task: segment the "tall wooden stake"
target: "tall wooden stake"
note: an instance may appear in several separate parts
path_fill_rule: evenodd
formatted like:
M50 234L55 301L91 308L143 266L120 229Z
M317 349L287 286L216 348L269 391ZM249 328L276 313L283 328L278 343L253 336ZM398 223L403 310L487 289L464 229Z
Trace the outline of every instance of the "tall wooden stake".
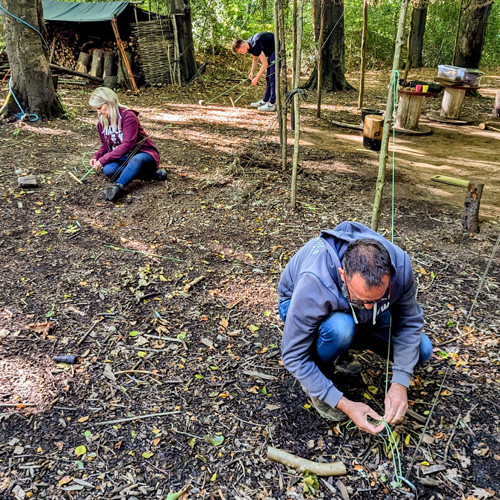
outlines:
M296 55L297 45L297 0L293 0L292 9L292 29L293 31L292 36L293 40L292 53L292 86L294 86L295 78L295 72L297 53ZM292 130L295 130L294 107L293 105L291 108L291 126Z
M389 86L388 97L386 107L380 153L379 156L379 164L375 195L371 225L372 230L377 231L380 217L381 203L385 180L388 145L393 115L394 107L393 96L395 91L394 86L398 86L399 82L394 79L391 73L391 83ZM401 48L403 44L403 40L406 17L407 9L409 0L402 0L393 62L393 73L398 71L400 62Z
M321 115L321 111L322 73L322 53L324 33L325 2L325 0L321 0L320 15L320 30L318 40L317 63L317 110L316 115L319 119Z
M300 118L299 97L299 93L296 91L293 97L294 99L294 141L293 162L292 171L291 194L291 205L294 209L296 205L297 172L298 168L300 129ZM303 18L304 0L299 0L297 20L297 40L295 54L294 90L299 90L300 81L301 56L303 27Z
M281 88L279 65L280 53L279 47L280 47L279 6L279 0L274 0L274 30L275 52L275 74L274 72L275 80L276 104L278 119L280 139L280 145L283 150L284 137L283 134L283 124L282 115L284 111L283 106ZM282 167L283 171L286 167L286 162Z
M365 59L366 49L367 25L368 19L368 0L364 0L363 9L363 23L361 45L361 52L360 75L360 80L358 102L358 109L361 109L363 105L364 91L365 67L366 63Z
M282 81L280 91L281 106L280 123L280 132L282 159L282 170L286 170L287 164L287 114L288 104L286 99L287 89L287 74L286 53L284 19L283 0L276 0L278 7L277 12L278 38L278 47L276 50L276 58L277 70L276 77L282 76ZM279 88L277 84L277 93Z

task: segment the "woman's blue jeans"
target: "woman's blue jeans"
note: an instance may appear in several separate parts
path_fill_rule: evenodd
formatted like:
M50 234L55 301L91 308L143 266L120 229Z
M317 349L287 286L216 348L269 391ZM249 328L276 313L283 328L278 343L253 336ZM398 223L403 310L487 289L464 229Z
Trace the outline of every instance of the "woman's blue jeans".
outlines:
M156 169L156 163L154 159L149 153L139 152L132 156L125 166L123 166L130 154L125 155L117 161L106 164L103 168L103 172L107 177L111 178L113 182L125 186L135 179L141 178L144 179L151 177Z
M389 309L378 317L375 326L370 322L356 325L351 315L344 312L333 312L321 323L318 329L318 335L315 346L315 356L321 363L326 364L334 361L349 349L362 350L366 349L376 353L386 358L389 338L389 326L391 317ZM421 332L419 365L429 360L432 354L432 344L427 335ZM285 321L291 299L280 299L278 306L278 311L283 321ZM393 345L391 341L390 361L393 361Z

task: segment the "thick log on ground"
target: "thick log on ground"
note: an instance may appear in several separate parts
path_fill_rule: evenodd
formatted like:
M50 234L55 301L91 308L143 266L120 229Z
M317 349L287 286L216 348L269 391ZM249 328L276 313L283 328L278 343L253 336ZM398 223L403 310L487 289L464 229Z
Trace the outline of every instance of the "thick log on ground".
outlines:
M445 88L443 96L442 105L440 113L440 116L453 119L458 119L460 115L462 105L465 98L466 90L464 89Z
M80 52L78 60L76 66L76 71L78 71L82 73L87 73L89 68L89 65L91 57L88 53L84 52Z
M102 77L103 67L103 61L104 55L103 50L99 49L95 49L92 53L92 59L90 72L91 76Z
M480 202L484 185L481 183L471 181L468 186L464 206L464 210L465 208L463 223L464 228L469 232L479 232L479 212Z
M478 125L478 128L482 130L490 129L495 131L500 132L500 122L483 122Z
M96 77L89 74L79 72L79 71L72 70L68 68L60 66L53 64L48 65L50 66L51 70L58 71L60 72L69 74L82 77L95 82L101 83L103 82L102 78Z

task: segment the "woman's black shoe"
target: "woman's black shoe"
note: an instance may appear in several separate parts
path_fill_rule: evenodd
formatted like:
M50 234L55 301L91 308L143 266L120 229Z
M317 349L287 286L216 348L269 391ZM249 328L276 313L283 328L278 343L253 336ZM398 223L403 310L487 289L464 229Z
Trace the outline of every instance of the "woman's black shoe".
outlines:
M157 169L153 174L153 180L161 182L166 180L167 178L167 171L164 169Z
M114 183L107 187L104 191L104 198L109 201L114 201L124 194L125 192L124 186L120 184Z

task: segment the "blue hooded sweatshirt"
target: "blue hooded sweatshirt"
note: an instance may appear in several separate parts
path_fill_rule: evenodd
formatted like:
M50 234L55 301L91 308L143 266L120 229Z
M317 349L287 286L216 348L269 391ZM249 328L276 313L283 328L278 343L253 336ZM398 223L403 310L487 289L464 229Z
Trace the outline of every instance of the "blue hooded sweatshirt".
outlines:
M364 225L356 222L343 222L333 230L322 231L320 236L309 241L293 256L283 272L278 287L280 299L291 298L282 339L282 357L284 365L302 384L310 394L335 407L343 395L319 369L313 358L313 352L320 324L334 311L352 313L348 301L342 294L342 282L339 272L347 246L352 240L372 238L382 243L389 253L394 271L391 280L391 291L389 305L374 312L379 315L389 308L392 318L392 342L394 353L393 374L391 382L408 387L413 370L419 358L420 333L423 327L423 312L415 297L414 280L409 256L401 249ZM359 323L372 322L374 310L358 309L355 313Z

